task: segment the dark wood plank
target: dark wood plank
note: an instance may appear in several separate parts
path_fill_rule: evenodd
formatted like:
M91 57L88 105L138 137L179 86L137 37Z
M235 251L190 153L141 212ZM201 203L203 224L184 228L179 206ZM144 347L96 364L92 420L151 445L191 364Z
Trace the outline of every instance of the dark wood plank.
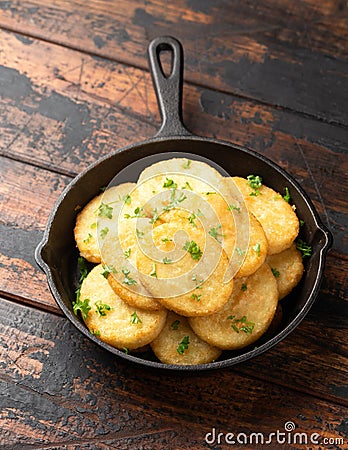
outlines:
M348 267L346 261L340 261L332 255L327 261L324 284L311 315L284 341L274 349L248 366L248 373L254 372L258 377L292 387L296 377L296 389L323 398L328 398L343 404L347 402L347 393L342 387L347 377L347 367L344 362L347 353L347 342L341 335L347 331L347 290L346 275ZM23 303L27 303L60 314L54 300L49 293L45 277L37 267L34 260L34 250L41 237L49 213L56 198L70 178L5 158L0 158L0 191L3 201L0 207L0 215L2 219L0 238L0 293ZM271 365L272 375L268 372Z
M11 33L0 32L3 51L0 55L0 97L2 102L0 153L70 175L75 174L100 157L119 147L151 137L158 127L158 112L149 74L141 70L103 60L90 57L81 53L39 41L32 41L28 58L28 46ZM184 103L185 120L189 128L198 134L209 135L252 148L276 162L292 174L309 194L317 207L325 224L332 229L336 237L334 249L338 255L348 255L348 244L345 238L346 193L344 188L347 184L348 162L347 153L348 129L319 122L311 118L306 118L284 111L264 106L229 95L187 84L185 88Z
M150 0L145 3L137 0L118 1L116 6L108 1L94 0L88 2L72 1L68 3L61 0L51 4L41 0L23 1L8 0L1 2L0 26L25 34L20 39L29 48L33 41L25 35L33 36L139 67L147 68L145 52L148 41L157 35L174 34L182 41L186 50L186 80L224 91L311 115L324 121L348 125L346 102L348 88L347 79L347 42L348 38L347 13L347 2L339 0L325 0L318 2L307 0L295 2L280 0L218 2L189 0L181 0L172 4L162 0Z
M271 432L284 432L285 423L291 421L296 427L289 439L286 433L287 449L297 449L299 444L293 442L295 432L319 434L321 442L326 438L338 439L336 448L343 449L347 441L345 417L348 409L335 404L255 379L252 372L242 375L233 370L193 375L149 371L110 356L85 338L64 318L1 300L0 305L1 338L0 342L1 386L0 445L3 450L23 450L34 448L101 448L188 449L213 447L205 442L205 435L213 430L223 433L264 433L267 440ZM274 436L269 448L280 448ZM230 448L225 444L219 446L215 440L214 448ZM271 378L273 369L271 365L268 369Z

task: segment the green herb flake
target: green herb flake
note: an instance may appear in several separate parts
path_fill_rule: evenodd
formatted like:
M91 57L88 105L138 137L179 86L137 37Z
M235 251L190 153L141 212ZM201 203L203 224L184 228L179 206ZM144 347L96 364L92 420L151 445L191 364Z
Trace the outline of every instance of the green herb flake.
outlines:
M102 270L101 275L103 275L103 277L107 279L109 274L112 273L118 273L116 269L112 266L102 265L103 271Z
M305 220L304 222L301 218L299 221L300 225L300 227L303 227L305 223Z
M91 229L95 229L97 227L97 223L95 222L91 224L90 227Z
M296 243L296 247L302 254L302 258L310 257L312 254L312 247L309 245L304 241L302 239L298 239L298 240Z
M133 249L129 248L128 249L124 251L124 254L125 258L129 258L131 254L131 250Z
M181 355L183 355L186 349L187 350L189 347L189 342L190 344L189 337L190 336L185 336L179 344L176 350Z
M228 211L234 211L232 210L239 212L237 213L241 213L241 208L239 207L235 204L230 204L227 208Z
M122 272L124 275L124 277L123 284L130 285L138 284L136 283L138 282L129 276L130 272L128 269L124 268L122 268Z
M205 192L205 195L209 196L210 195L216 194L216 192Z
M173 180L166 177L166 181L164 182L163 187L166 188L176 189L177 187L177 182L176 184Z
M161 241L165 243L169 242L173 242L173 239L167 238L162 238Z
M187 218L187 219L189 222L193 227L197 227L197 223L196 225L195 220L197 217L195 213L190 214Z
M186 181L185 184L181 189L187 189L192 191L193 189L189 183L189 182Z
M176 189L172 189L171 198L170 203L162 209L164 210L162 211L168 211L175 208L186 199L187 199L187 197L184 193L180 193L180 194L177 198L176 195Z
M194 289L202 289L202 286L204 282L204 279L202 279L198 280L198 276L197 274L192 276L192 280L195 281L196 285L196 288Z
M109 228L107 227L103 228L100 232L100 235L102 239L104 239L108 233L109 232Z
M154 262L152 265L152 270L150 274L150 276L157 278L156 265Z
M111 307L108 305L104 303L103 304L100 300L95 303L96 309L96 313L100 315L98 316L106 316L106 312L111 310Z
M286 186L285 188L285 196L284 194L283 198L288 204L290 200L291 199L289 190Z
M106 204L102 202L97 209L99 218L100 217L106 217L104 218L112 219L113 215L113 208L107 204Z
M226 319L231 320L231 325L232 329L238 333L242 331L243 332L250 334L252 334L253 331L255 326L255 323L248 321L246 315L239 319L236 319L235 316L231 315Z
M87 238L82 241L87 244L87 242L88 244L93 237L92 234L88 233L88 234Z
M180 322L179 320L175 320L171 325L171 328L174 330L178 330L178 329Z
M100 337L101 334L99 330L90 330L91 334L92 334L97 337Z
M202 294L200 294L198 295L193 293L191 296L191 299L195 300L199 302L201 300L202 296Z
M132 323L130 324L141 324L142 322L142 321L137 314L136 311L134 311L131 316L130 322Z
M271 268L271 270L275 278L279 278L280 274L280 272L275 268Z
M216 226L218 227L212 228L210 229L208 233L216 240L220 243L221 243L221 240L220 242L219 237L224 237L224 235L218 231L221 229L221 225Z
M187 161L184 165L183 163L183 168L185 169L189 169L191 165L192 161L191 160L187 160Z
M159 216L157 210L158 209L155 209L152 211L153 217L148 221L153 224L158 220L159 220Z
M81 283L87 276L88 274L88 269L86 264L86 260L81 256L79 256L78 259L78 266L80 274L79 282Z
M122 200L123 200L125 204L130 205L131 203L131 197L128 193L127 195L123 196Z
M91 309L91 307L89 304L90 300L87 298L82 301L81 301L79 297L74 303L73 301L73 311L76 316L79 310L81 314L83 319L86 320L88 315L88 313Z
M141 207L137 207L136 209L135 207L134 214L132 215L128 214L124 214L124 216L126 219L135 218L139 218L147 216L143 213L143 208Z
M193 241L187 241L184 246L183 249L187 251L191 255L192 259L197 260L198 260L201 258L202 254L202 252L197 244Z
M244 293L247 289L247 284L246 283L242 283L241 288L241 289Z
M238 246L235 250L236 252L239 256L243 256L245 254L245 250L243 250L239 247Z
M130 351L129 350L127 347L123 347L122 349L125 354L129 354Z
M136 228L136 234L139 239L142 239L144 236L145 234L146 233L142 232Z
M252 247L253 249L256 253L259 258L261 255L261 251L260 244L258 243L256 244Z
M247 181L248 185L254 190L249 194L252 196L257 196L261 194L260 190L262 186L262 179L260 176L256 175L248 175L247 177Z
M166 264L172 264L173 262L172 260L166 257L163 258L163 263Z

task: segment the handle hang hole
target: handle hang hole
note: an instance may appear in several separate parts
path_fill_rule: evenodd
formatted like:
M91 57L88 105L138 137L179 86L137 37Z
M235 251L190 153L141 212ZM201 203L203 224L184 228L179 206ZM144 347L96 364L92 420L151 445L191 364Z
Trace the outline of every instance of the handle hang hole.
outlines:
M159 46L157 50L157 57L159 62L159 66L163 76L167 79L172 75L174 67L173 62L174 64L174 55L173 50L170 46L166 45Z

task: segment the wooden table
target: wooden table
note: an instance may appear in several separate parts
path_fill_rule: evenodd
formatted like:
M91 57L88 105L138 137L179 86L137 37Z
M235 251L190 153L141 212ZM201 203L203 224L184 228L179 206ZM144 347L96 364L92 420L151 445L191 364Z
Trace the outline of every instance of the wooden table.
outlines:
M347 373L347 291L348 245L346 233L348 117L348 2L340 0L305 0L292 2L285 0L237 1L180 0L174 3L161 0L100 0L80 1L0 0L0 97L1 101L0 166L0 292L1 351L0 450L55 449L180 449L261 448L255 440L247 445L226 443L226 433L263 433L265 440L270 433L284 432L286 422L294 422L297 432L307 433L308 443L282 443L274 437L268 448L348 448ZM224 371L193 375L176 375L145 370L113 357L82 336L61 314L34 259L34 249L41 238L49 213L61 191L78 172L116 148L151 137L158 129L159 117L145 54L150 39L167 33L180 39L185 50L184 120L190 130L200 135L213 136L255 149L290 172L309 194L321 216L334 235L334 246L328 257L323 285L314 307L298 328L272 350L242 365ZM320 445L309 441L311 434L318 432Z

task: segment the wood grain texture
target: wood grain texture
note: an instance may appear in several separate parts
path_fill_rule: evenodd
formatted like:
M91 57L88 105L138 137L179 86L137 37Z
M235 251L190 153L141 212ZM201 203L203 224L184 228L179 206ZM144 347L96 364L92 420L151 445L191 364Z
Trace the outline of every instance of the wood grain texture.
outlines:
M110 356L78 333L65 319L43 312L1 300L0 305L1 338L0 345L0 362L2 369L0 376L1 403L0 426L0 445L3 450L38 448L99 448L115 448L174 449L211 448L204 441L204 437L214 427L220 432L248 433L255 432L268 433L272 430L283 430L286 421L294 421L298 432L319 433L321 437L346 438L343 420L348 411L343 407L255 379L251 370L248 375L242 375L233 370L202 374L198 376L151 371L129 364ZM269 448L280 448L276 443ZM290 449L299 447L290 444Z
M146 68L145 51L149 40L158 35L173 34L183 42L186 52L186 76L189 81L270 104L279 106L311 115L324 121L348 125L346 103L347 89L347 2L340 0L315 2L311 0L302 0L296 3L278 0L219 2L184 0L172 3L161 0L138 1L132 0L114 2L110 0L82 2L77 0L68 3L62 0L48 4L42 0L22 1L7 0L1 3L0 26L29 35L142 68ZM30 46L31 40L23 35L22 41Z

